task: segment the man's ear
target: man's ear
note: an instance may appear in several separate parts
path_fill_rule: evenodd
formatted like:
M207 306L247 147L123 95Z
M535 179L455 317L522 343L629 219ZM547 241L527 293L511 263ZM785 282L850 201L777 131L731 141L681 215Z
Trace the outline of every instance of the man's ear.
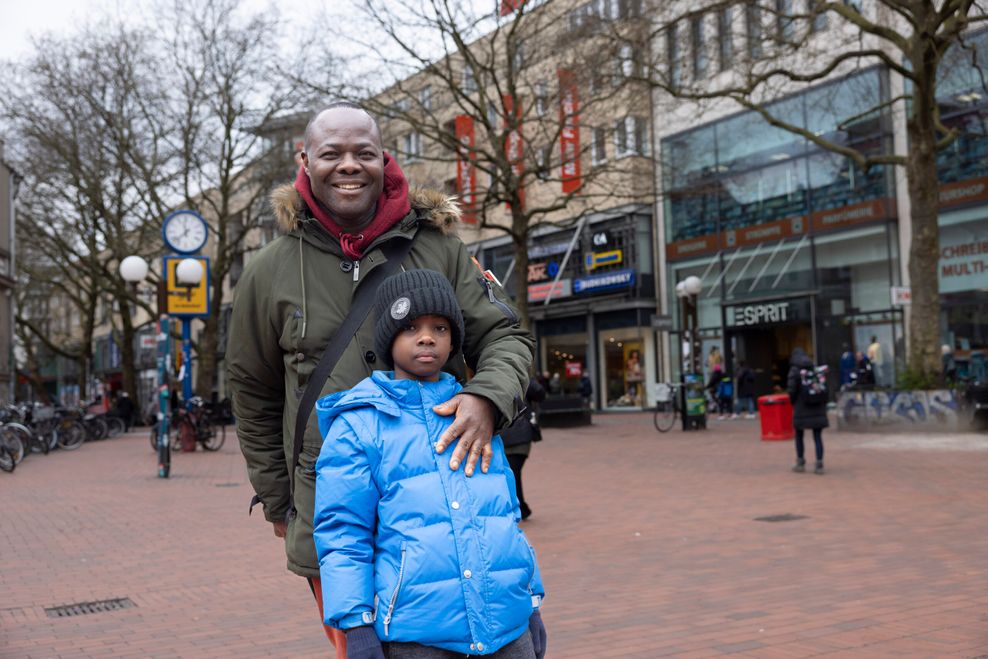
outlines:
M300 153L302 164L305 170L306 174L309 174L309 163L307 154L305 150L302 150Z

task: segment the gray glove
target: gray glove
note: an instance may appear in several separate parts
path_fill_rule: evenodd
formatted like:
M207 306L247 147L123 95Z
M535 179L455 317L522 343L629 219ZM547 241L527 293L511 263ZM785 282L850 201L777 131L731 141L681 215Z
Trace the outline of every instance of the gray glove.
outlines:
M540 612L537 610L531 614L529 622L529 628L532 638L536 659L543 659L545 655L547 636L545 628L541 618Z
M386 659L383 652L383 648L373 626L362 626L346 630L345 634L347 643L346 653L347 659Z

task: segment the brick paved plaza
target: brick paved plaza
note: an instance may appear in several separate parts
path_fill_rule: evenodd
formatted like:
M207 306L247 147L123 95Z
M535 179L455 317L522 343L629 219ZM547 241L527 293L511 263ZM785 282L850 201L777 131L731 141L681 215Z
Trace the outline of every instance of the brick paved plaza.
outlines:
M544 611L551 658L746 656L750 657L857 656L976 657L988 654L988 508L984 494L988 469L988 435L929 436L826 434L828 474L791 474L792 443L758 441L756 421L721 422L705 433L657 435L645 414L597 416L593 427L570 430L547 429L525 470L525 487L535 516L524 526L539 554L548 594ZM260 515L246 516L251 490L233 437L219 454L175 455L171 480L158 480L147 435L143 431L121 439L89 444L74 452L30 457L12 474L0 474L0 657L328 656L306 583L285 571L282 547ZM65 604L129 597L132 608L58 619L50 618L44 609ZM769 524L754 518L784 514L803 518Z

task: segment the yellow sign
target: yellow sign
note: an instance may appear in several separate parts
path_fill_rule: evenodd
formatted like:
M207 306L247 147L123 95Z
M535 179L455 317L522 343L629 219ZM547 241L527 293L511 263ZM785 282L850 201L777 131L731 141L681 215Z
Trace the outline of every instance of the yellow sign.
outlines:
M623 253L621 249L617 249L603 252L594 252L585 255L585 266L588 271L592 271L599 267L621 264L623 260Z
M184 257L165 257L166 287L168 299L168 308L167 312L171 315L192 316L203 316L208 315L209 293L210 283L209 274L209 259L201 256L186 256ZM192 258L200 261L202 268L202 275L200 281L192 286L188 286L179 284L176 272L179 263L186 258Z

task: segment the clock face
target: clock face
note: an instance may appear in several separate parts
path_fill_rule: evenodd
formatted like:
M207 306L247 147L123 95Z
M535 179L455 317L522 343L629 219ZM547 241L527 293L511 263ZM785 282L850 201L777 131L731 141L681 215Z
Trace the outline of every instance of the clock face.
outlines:
M167 243L175 252L188 253L196 252L204 246L207 236L206 224L198 215L188 212L180 212L167 217L164 229L164 236Z

